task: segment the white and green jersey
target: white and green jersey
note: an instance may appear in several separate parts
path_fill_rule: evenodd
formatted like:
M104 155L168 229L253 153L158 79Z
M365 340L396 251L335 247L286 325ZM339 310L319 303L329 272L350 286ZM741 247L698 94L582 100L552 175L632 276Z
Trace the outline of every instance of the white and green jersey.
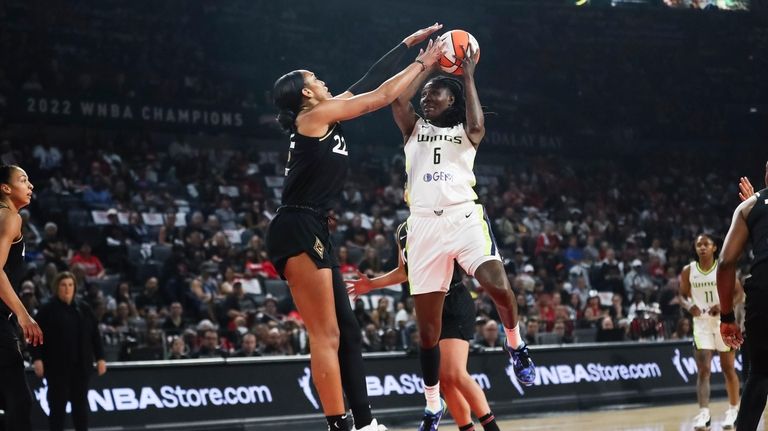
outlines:
M405 198L410 208L438 209L475 201L478 197L473 189L476 182L473 167L476 151L465 131L463 123L450 127L438 127L420 118L416 123L412 132L405 145L407 183Z
M705 312L715 305L719 305L719 298L717 288L716 274L717 264L716 260L711 268L705 270L701 268L698 262L695 261L690 263L690 276L691 294L694 304L703 312Z

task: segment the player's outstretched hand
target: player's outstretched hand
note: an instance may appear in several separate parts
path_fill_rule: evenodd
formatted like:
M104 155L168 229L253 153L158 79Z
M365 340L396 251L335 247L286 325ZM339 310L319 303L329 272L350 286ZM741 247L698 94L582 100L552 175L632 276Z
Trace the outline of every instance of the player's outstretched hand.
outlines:
M433 39L430 39L426 48L420 50L419 54L415 60L422 62L427 69L430 69L439 59L442 53L442 48L445 42Z
M473 77L477 63L477 53L470 44L467 49L466 56L462 62L461 66L463 71L463 75L468 78L473 78Z
M739 327L736 323L720 323L720 330L722 338L725 344L730 347L734 349L738 349L740 347L744 340Z
M373 289L371 285L370 279L364 274L357 270L357 280L352 280L347 282L347 290L349 295L355 300L360 296L368 293Z
M443 25L436 22L436 23L428 27L418 30L403 40L407 47L410 48L426 40L429 36L443 28Z
M747 177L741 177L739 183L739 198L743 201L748 199L755 194L754 189L751 183Z

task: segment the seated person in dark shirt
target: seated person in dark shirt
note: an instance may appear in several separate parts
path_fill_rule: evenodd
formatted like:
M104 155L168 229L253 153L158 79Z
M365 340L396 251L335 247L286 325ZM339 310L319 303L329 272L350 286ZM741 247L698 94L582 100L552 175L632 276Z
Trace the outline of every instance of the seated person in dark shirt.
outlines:
M185 342L183 338L179 336L174 336L170 344L170 351L168 355L168 359L173 359L177 360L182 359L188 359L189 357L187 354L188 350Z
M227 353L219 347L219 338L218 333L214 330L205 330L201 342L200 348L191 356L194 358L209 358L228 357Z
M145 315L148 309L151 308L158 312L165 306L165 302L159 289L159 283L157 277L150 277L146 282L144 291L137 296L135 302L137 310L140 314Z
M162 325L162 329L168 335L180 335L184 328L185 324L183 317L183 308L180 302L173 302L170 306L170 310L169 314L166 318Z
M246 333L243 337L241 347L232 357L256 357L261 356L261 352L257 348L257 340L256 336L252 333Z
M625 329L620 327L615 327L613 320L610 316L605 316L601 321L596 337L596 342L613 342L624 341L625 337Z
M238 281L233 284L233 289L232 293L228 294L224 302L223 307L226 317L228 323L233 322L238 317L244 317L250 324L258 309L258 304L253 298L246 294L243 288L242 283Z

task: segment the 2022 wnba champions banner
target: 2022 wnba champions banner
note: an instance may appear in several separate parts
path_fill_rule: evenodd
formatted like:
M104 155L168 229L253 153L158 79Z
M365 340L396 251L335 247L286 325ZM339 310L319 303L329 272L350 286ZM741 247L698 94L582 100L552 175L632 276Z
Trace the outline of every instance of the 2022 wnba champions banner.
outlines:
M68 123L82 125L94 125L110 127L140 127L158 130L179 131L200 131L216 133L221 132L240 134L251 134L259 129L260 111L253 109L238 107L218 107L183 104L153 103L149 101L133 100L112 100L96 97L82 97L74 95L57 95L35 92L14 94L10 99L8 113L11 118L17 121L44 121L48 123Z
M166 429L180 429L203 421L212 429L237 429L236 424L247 421L249 430L262 427L272 429L275 423L293 423L322 417L318 397L312 385L308 358L293 358L284 359L248 359L166 362L113 364L105 376L92 379L88 397L93 428L145 429L149 425ZM633 402L657 402L666 398L692 398L695 393L696 367L691 345L685 342L636 343L534 348L538 374L533 386L523 387L516 382L507 355L501 351L471 355L469 362L470 372L486 393L495 413L500 414L550 408L555 403L563 409L589 407L599 404ZM366 358L366 380L374 409L377 417L405 420L418 418L424 402L418 359L400 354L379 354ZM47 386L30 372L29 379L37 405L35 421L39 429L45 429L46 394ZM716 358L712 365L712 384L714 393L725 391L719 363ZM737 370L742 366L737 357Z

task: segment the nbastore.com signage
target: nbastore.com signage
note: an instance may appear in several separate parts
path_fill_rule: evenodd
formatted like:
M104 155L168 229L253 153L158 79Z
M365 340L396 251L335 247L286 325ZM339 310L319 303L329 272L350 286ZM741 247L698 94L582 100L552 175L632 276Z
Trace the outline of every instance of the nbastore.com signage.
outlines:
M276 423L310 422L322 427L323 419L318 396L312 384L308 357L274 358L134 363L112 364L106 376L92 378L88 398L93 428L119 427L123 429L143 429L148 425L165 429L189 428L192 424L205 422L208 429L238 429L232 424L248 422L248 429L273 429ZM507 355L500 351L473 354L469 361L469 372L485 392L495 412L499 414L552 409L554 401L559 409L590 407L599 404L634 402L657 402L671 398L692 398L695 394L696 368L691 345L687 342L574 345L565 347L534 347L530 351L539 371L533 386L525 387L517 382ZM393 422L418 419L424 403L424 390L417 357L399 354L374 354L366 357L366 380L368 391L376 416ZM35 422L40 429L45 428L47 385L29 372L29 381L39 408L35 408ZM714 393L724 393L723 378L719 361L716 357L712 364L712 388ZM742 367L737 357L737 370Z
M253 109L167 104L144 101L126 100L119 101L106 99L64 95L53 95L42 93L21 93L12 98L8 114L16 121L39 121L62 124L72 124L114 127L139 127L158 130L248 133L257 128L259 120L259 112Z

